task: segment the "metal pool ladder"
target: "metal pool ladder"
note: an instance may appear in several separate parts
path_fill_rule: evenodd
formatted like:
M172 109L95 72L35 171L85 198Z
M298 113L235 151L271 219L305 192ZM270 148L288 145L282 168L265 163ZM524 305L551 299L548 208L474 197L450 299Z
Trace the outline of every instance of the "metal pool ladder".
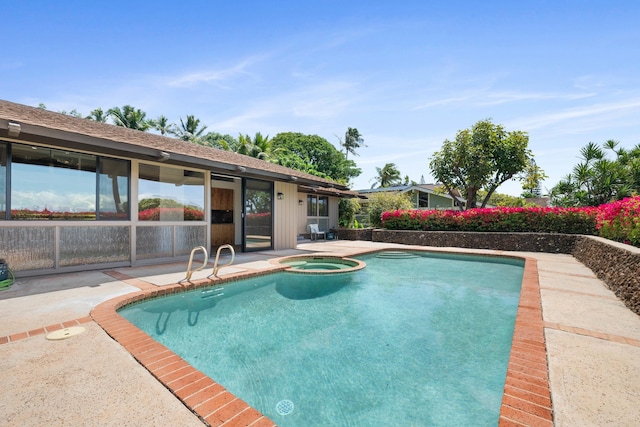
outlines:
M220 254L223 249L229 249L231 255L231 259L228 263L223 265L223 267L230 266L234 262L235 256L235 251L232 245L226 244L218 247L214 263L213 270L212 274L206 277L210 279L213 277L217 277L218 272L221 267L218 267L218 263Z
M207 265L208 261L208 254L206 248L202 246L196 246L191 252L187 269L186 277L178 282L179 283L190 280L193 272L202 270ZM200 249L204 254L204 260L203 265L196 269L192 271L192 266L194 255ZM217 257L216 260L217 262Z

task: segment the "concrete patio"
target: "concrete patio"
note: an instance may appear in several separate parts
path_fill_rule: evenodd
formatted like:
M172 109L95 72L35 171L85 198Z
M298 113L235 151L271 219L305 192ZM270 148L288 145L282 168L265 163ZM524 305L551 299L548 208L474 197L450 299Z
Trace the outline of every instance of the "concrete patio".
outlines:
M103 301L137 291L146 286L161 286L177 282L185 276L186 262L169 264L65 274L19 279L10 289L0 292L0 367L3 373L0 383L0 409L6 426L59 425L202 426L203 422L89 318L90 311ZM554 421L555 426L637 426L640 413L640 317L628 310L591 271L571 256L539 253L508 252L537 259ZM296 254L317 252L349 255L373 249L409 247L400 245L341 240L337 241L302 243L296 250L238 254L235 264L221 271L225 274L269 268L269 259ZM83 333L64 340L52 341L45 338L50 331L76 325L86 328ZM432 248L436 250L489 254L505 254L500 251L447 248ZM211 272L194 272L194 279L203 278Z

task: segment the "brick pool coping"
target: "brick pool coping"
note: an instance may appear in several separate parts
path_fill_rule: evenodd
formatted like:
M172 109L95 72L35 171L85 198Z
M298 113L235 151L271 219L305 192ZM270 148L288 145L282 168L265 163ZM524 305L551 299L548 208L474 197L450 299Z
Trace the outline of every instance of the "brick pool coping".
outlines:
M97 306L91 313L91 317L115 340L130 352L132 356L201 419L210 426L239 425L258 427L276 426L274 422L228 391L224 387L193 367L166 347L159 343L118 314L117 310L129 304L147 299L184 292L190 290L270 273L280 270L276 268L268 271L235 274L225 279L193 281L183 285L177 284L144 290L112 299ZM538 278L537 261L532 258L525 258L523 279L499 420L499 426L553 426L553 416L549 382L539 282Z
M158 380L202 420L210 426L239 425L258 427L276 426L275 423L204 374L194 368L177 355L118 314L117 310L126 305L147 299L184 292L189 290L226 283L236 280L272 273L283 269L275 267L268 270L237 273L221 279L196 281L159 287L121 273L111 272L118 275L119 279L142 288L139 292L114 298L98 305L91 312L91 316L5 337L0 337L0 344L7 343L93 320L109 335L121 345ZM553 426L553 415L544 334L544 328L562 329L561 325L551 324L543 322L537 262L534 258L525 258L525 264L522 285L499 419L499 426ZM598 337L615 341L616 337ZM578 331L589 335L589 331Z

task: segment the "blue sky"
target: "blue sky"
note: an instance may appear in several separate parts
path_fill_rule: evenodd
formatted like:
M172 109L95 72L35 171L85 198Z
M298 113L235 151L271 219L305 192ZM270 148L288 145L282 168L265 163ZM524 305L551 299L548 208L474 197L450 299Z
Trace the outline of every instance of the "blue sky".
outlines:
M76 109L85 115L98 106L104 109L131 104L153 118L163 114L175 123L192 113L213 131L234 135L261 132L273 137L281 131L320 135L336 145L348 127L357 127L367 144L354 159L363 172L353 183L353 188L370 188L378 168L391 161L412 180L431 182L428 160L445 139L454 139L457 132L487 117L511 130L527 131L537 163L549 176L542 186L551 189L578 161L579 149L591 141L600 143L613 138L628 148L640 142L640 2L634 1L343 1L282 1L76 2L31 1L10 1L3 5L2 35L4 56L0 66L0 98L33 106L43 103L52 111ZM517 195L522 191L517 181L501 186L497 191Z

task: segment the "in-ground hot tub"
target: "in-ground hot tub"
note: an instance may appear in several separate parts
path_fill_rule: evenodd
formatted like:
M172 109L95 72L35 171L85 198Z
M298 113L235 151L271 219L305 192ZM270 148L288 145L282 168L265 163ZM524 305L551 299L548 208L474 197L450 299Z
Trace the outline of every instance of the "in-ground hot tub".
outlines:
M326 274L345 273L359 270L367 266L364 262L354 259L336 256L321 256L304 255L302 256L293 256L280 259L279 263L288 267L286 271L291 273L314 274Z

